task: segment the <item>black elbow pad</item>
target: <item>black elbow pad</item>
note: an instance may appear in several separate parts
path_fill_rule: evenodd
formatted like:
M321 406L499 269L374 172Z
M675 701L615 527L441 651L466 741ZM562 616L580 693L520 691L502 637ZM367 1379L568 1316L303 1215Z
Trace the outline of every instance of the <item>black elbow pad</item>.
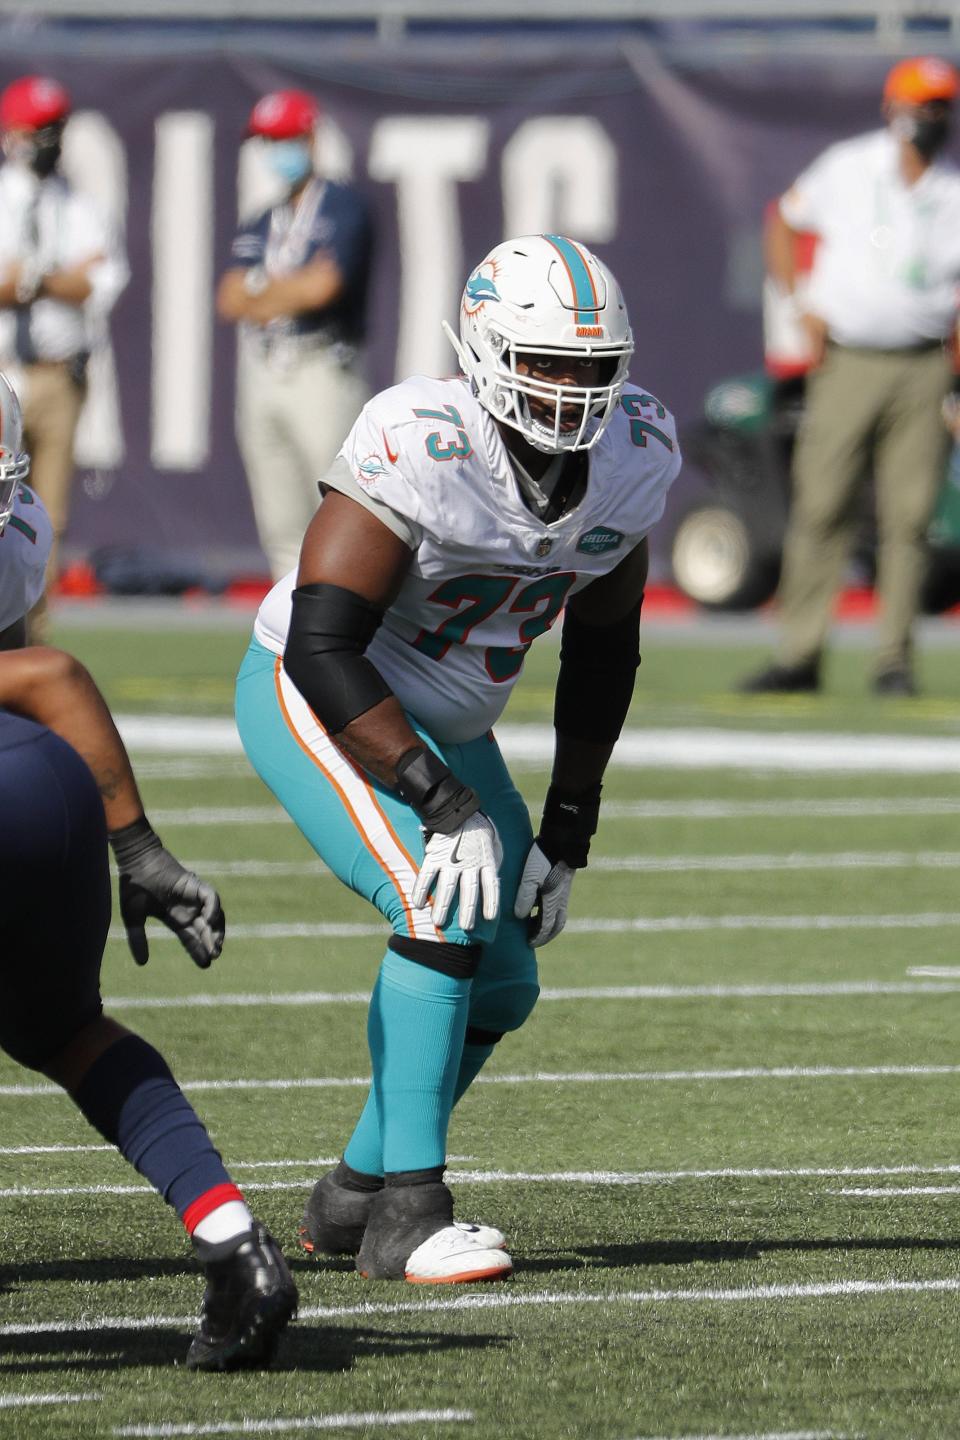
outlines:
M393 693L364 653L382 621L383 611L350 590L330 584L311 584L293 590L291 621L283 659L284 668L326 731L335 734Z
M557 732L571 738L606 743L614 742L619 737L631 700L640 659L639 637L640 605L631 613L608 626L585 625L569 608L565 613L562 632L559 676L555 696L554 725Z

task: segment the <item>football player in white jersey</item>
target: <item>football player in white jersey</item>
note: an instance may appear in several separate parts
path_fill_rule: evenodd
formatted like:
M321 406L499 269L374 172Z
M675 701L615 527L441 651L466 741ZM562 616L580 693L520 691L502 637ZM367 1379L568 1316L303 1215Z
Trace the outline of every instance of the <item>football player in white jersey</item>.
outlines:
M626 382L633 340L621 292L609 269L582 245L556 234L502 242L469 276L462 298L459 338L448 330L464 373L452 379L411 378L369 401L321 485L324 499L305 536L298 571L278 583L263 604L237 684L237 721L248 756L330 868L380 910L393 928L369 1008L372 1090L338 1167L316 1184L300 1228L306 1250L356 1254L361 1275L425 1283L501 1278L512 1270L500 1231L453 1221L452 1196L443 1181L449 1114L503 1036L524 1022L538 995L535 949L556 937L564 926L574 874L584 866L597 823L602 777L630 704L639 657L639 615L647 568L646 536L660 516L680 459L672 417L654 397ZM553 772L537 837L491 733L532 642L564 611Z
M0 650L21 647L26 643L26 614L43 594L45 569L52 544L52 527L41 500L26 484L30 469L30 458L22 448L22 417L18 398L8 378L0 371Z

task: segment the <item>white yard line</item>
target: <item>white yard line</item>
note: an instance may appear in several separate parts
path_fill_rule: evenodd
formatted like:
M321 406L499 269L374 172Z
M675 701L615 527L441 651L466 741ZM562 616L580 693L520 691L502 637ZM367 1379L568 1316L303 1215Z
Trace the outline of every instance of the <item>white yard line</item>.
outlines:
M960 814L960 799L903 797L880 799L865 798L802 800L786 798L778 800L748 801L706 800L684 801L603 801L602 822L644 820L723 820L745 818L789 819L804 818L866 818ZM280 805L260 805L248 806L165 808L150 807L151 820L158 825L182 825L186 827L291 824L289 818Z
M180 1424L169 1422L156 1425L126 1425L113 1428L112 1434L119 1437L142 1437L146 1440L160 1440L164 1437L279 1434L300 1431L330 1431L376 1427L398 1427L427 1423L444 1424L469 1423L475 1418L473 1412L466 1410L442 1409L440 1410L358 1412L300 1417Z
M101 1392L63 1392L50 1394L39 1393L35 1394L12 1394L0 1395L0 1409L8 1409L50 1405L65 1405L96 1401L102 1398Z
M850 851L846 852L794 852L783 854L703 854L599 856L590 859L591 873L742 873L847 869L950 869L960 867L960 851ZM302 861L234 860L189 858L182 861L184 865L207 878L238 877L265 879L304 877L331 878L332 872L318 859Z
M691 933L708 931L775 930L806 931L853 930L940 929L960 927L960 912L921 912L909 913L846 915L671 915L659 917L640 916L617 919L602 917L573 919L567 923L566 934ZM260 924L230 924L230 940L340 939L382 937L388 934L386 923L374 924L359 922L271 922ZM150 930L150 941L175 941L175 935L164 927L155 925ZM125 932L119 925L110 930L110 939L125 940Z
M910 1197L952 1195L960 1194L960 1185L942 1186L890 1187L858 1188L851 1187L827 1192L834 1194L856 1198Z
M516 1183L529 1184L600 1185L614 1187L673 1185L683 1181L701 1182L722 1179L749 1180L755 1179L868 1178L945 1174L960 1175L960 1164L924 1165L853 1167L768 1167L691 1170L604 1171L600 1170L543 1172L495 1170L449 1170L446 1178L455 1183L470 1185ZM284 1168L307 1170L307 1176L296 1180L244 1182L243 1189L249 1193L302 1190L312 1185L317 1170L337 1163L334 1157L322 1157L296 1160L230 1162L231 1173ZM0 1199L46 1198L72 1196L123 1196L155 1194L150 1186L96 1184L87 1186L11 1187L0 1191ZM960 1187L921 1187L906 1190L857 1188L827 1190L830 1194L873 1197L886 1195L960 1193Z
M546 987L540 992L539 1003L581 1000L652 1000L767 998L828 998L850 996L904 996L960 993L960 968L949 972L955 978L938 981L840 981L769 984L661 985L574 987ZM366 1004L371 996L369 991L328 992L311 991L307 992L249 992L158 997L134 996L106 997L104 1003L106 1010L210 1008L290 1006L300 1007Z
M21 1156L78 1153L111 1152L115 1153L113 1146L106 1144L87 1144L81 1145L56 1144L52 1145L27 1145L0 1147L0 1156Z
M716 1433L687 1435L677 1437L671 1436L657 1436L635 1437L635 1440L860 1440L860 1436L849 1436L840 1432L803 1430L805 1431L752 1432L747 1434Z
M932 774L960 773L960 740L950 736L857 734L811 731L756 731L710 727L673 728L627 729L617 744L614 763L627 768L724 768L777 771ZM232 718L119 715L116 720L128 748L140 754L240 754L241 744ZM547 767L553 761L554 731L549 725L508 723L496 727L497 740L508 761Z
M850 1436L836 1431L798 1431L756 1432L735 1435L728 1433L695 1434L676 1437L672 1436L657 1436L635 1437L635 1440L860 1440L859 1436Z
M779 1284L726 1288L631 1291L536 1291L504 1286L493 1292L465 1294L446 1299L381 1302L366 1301L354 1305L300 1306L299 1321L416 1314L492 1311L533 1307L561 1309L581 1305L732 1304L831 1299L863 1299L895 1294L954 1294L960 1291L960 1278L953 1276L924 1280L850 1280L801 1284ZM196 1315L84 1316L71 1320L20 1322L0 1325L0 1337L52 1334L79 1334L109 1330L134 1331L192 1328L196 1322Z
M716 1069L615 1072L535 1072L523 1074L480 1074L473 1083L479 1085L575 1084L670 1083L721 1082L747 1080L818 1080L823 1079L951 1076L960 1074L960 1065L890 1065L869 1066L763 1066ZM357 1088L369 1086L370 1076L351 1077L246 1078L186 1081L180 1083L183 1091L200 1092L253 1091L262 1093L273 1091ZM58 1086L42 1084L0 1084L0 1097L68 1097Z

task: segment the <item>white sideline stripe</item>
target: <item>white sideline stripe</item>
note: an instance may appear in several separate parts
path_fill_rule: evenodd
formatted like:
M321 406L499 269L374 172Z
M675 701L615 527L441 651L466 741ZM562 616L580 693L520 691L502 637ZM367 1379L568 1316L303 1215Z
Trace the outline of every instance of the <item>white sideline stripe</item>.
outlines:
M64 1392L51 1394L22 1394L0 1395L0 1409L16 1408L49 1405L71 1404L101 1400L102 1396L100 1392Z
M921 912L879 915L685 915L613 919L602 917L574 919L566 924L566 934L691 933L718 930L780 930L803 931L814 930L951 928L960 926L960 912ZM387 934L386 925L357 922L272 922L264 924L231 924L229 934L231 939L259 939L264 940L301 939L365 938ZM176 941L176 936L164 927L153 924L149 932L151 941ZM125 940L123 927L116 926L109 931L109 939Z
M960 966L919 966L917 967L909 967L906 973L913 977L926 977L948 979L960 979Z
M629 768L720 768L831 772L960 773L960 740L951 737L900 735L733 730L703 727L679 729L626 729L615 749L615 763ZM115 717L126 747L141 753L238 755L242 749L233 719L217 717L122 715ZM507 760L547 765L552 761L555 738L552 726L533 724L503 724L496 728L497 740Z
M841 869L960 868L960 851L895 851L891 852L853 851L849 852L795 852L783 854L701 855L651 855L597 856L591 860L590 868L593 873L679 873L698 872L741 873ZM250 878L316 877L329 878L332 873L319 859L311 861L283 861L190 859L180 862L207 878L240 876Z
M373 1426L394 1427L425 1423L467 1423L475 1418L473 1411L444 1409L440 1410L367 1412L349 1412L319 1416L199 1423L194 1422L179 1424L169 1422L158 1425L130 1425L114 1427L111 1434L120 1437L143 1437L147 1440L163 1437L222 1435L271 1434L303 1430L330 1431L345 1429L365 1429Z
M814 997L944 994L960 993L960 968L951 972L955 982L869 981L804 982L775 984L709 985L671 986L667 985L546 988L540 991L539 1002L583 1000L646 1000ZM127 996L105 998L104 1005L108 1010L335 1005L367 1003L371 995L366 991L334 992L316 992L199 994L195 996L149 997Z
M542 1183L555 1184L602 1185L614 1187L673 1185L682 1180L744 1179L849 1178L909 1175L960 1174L960 1165L920 1166L822 1168L818 1167L774 1168L620 1172L598 1171L569 1171L547 1172L448 1170L447 1179L462 1184ZM243 1189L249 1193L308 1189L314 1181L315 1168L336 1163L334 1159L323 1157L313 1160L284 1160L272 1162L233 1162L231 1172L273 1168L301 1168L311 1171L309 1175L297 1180L244 1183ZM57 1187L14 1187L0 1191L0 1199L45 1198L84 1195L151 1195L155 1193L150 1186L114 1186L101 1184L89 1186ZM899 1191L892 1189L829 1189L828 1194L876 1196L922 1193L960 1193L960 1187L931 1187Z
M788 799L765 801L677 801L603 802L603 821L696 819L711 820L764 817L773 819L812 818L872 818L884 816L960 815L960 800L931 798L807 800ZM214 826L290 824L287 813L277 804L227 807L150 808L151 821L157 825Z
M748 1080L950 1076L960 1074L960 1065L891 1065L870 1066L792 1066L623 1072L535 1072L523 1074L478 1075L473 1084L480 1085L651 1083ZM303 1077L299 1078L202 1080L181 1082L181 1089L188 1092L309 1090L369 1087L370 1076L354 1077ZM54 1085L0 1084L0 1097L66 1097L66 1092Z
M689 1303L749 1303L814 1299L873 1297L901 1293L924 1294L957 1293L960 1289L960 1277L943 1278L912 1281L891 1279L879 1281L855 1280L800 1284L777 1284L720 1289L694 1289L592 1292L545 1292L501 1289L498 1293L464 1295L449 1299L388 1302L367 1302L346 1306L300 1306L299 1321L343 1318L539 1307L562 1307L585 1304L589 1305ZM0 1336L21 1336L56 1333L78 1334L108 1330L138 1331L165 1328L176 1329L195 1326L196 1315L164 1316L155 1314L142 1317L116 1316L82 1317L73 1321L61 1320L0 1324Z

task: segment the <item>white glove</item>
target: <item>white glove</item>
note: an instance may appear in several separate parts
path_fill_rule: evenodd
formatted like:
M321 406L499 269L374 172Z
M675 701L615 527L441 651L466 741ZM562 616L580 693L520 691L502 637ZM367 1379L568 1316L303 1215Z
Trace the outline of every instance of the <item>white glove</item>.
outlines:
M464 931L470 931L475 924L478 895L482 894L482 911L484 919L493 920L498 916L500 892L498 871L504 855L500 839L492 820L477 810L452 835L433 831L427 840L423 862L417 876L411 898L415 908L423 908L436 881L432 908L434 924L442 928L446 921L454 899L459 888L459 924Z
M529 851L519 883L514 910L517 919L530 917L536 906L540 912L532 918L529 939L534 949L548 943L559 935L566 923L569 900L575 870L562 861L552 864L535 840Z

